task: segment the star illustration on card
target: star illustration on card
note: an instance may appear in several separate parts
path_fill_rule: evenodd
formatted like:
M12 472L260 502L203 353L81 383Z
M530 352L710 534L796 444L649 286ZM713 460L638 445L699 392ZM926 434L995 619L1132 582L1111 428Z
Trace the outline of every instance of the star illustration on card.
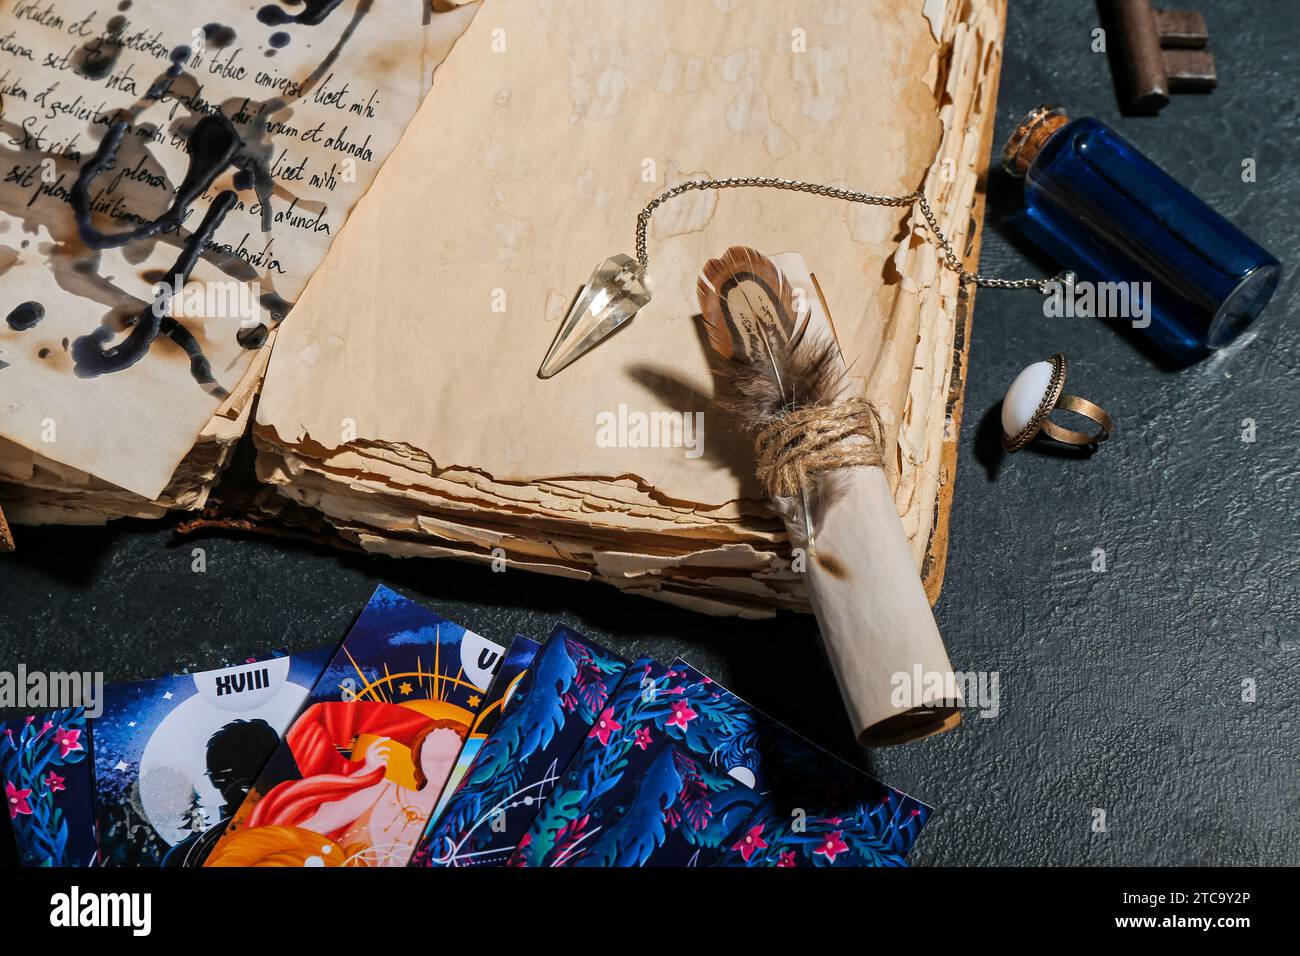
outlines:
M404 682L399 687L399 692L403 695L410 695L413 691L412 685L408 682Z
M174 695L172 692L168 691L163 694L163 700L169 700L173 699Z
M468 706L472 708L476 708L480 705L481 701L480 696L476 695L472 695L468 700Z
M113 769L119 772L123 772L130 768L126 762L119 760Z

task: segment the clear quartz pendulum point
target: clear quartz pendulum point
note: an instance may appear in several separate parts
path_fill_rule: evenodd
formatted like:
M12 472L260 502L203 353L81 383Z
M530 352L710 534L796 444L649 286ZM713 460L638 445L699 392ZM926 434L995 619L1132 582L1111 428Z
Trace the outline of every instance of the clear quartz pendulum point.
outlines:
M538 372L539 378L549 378L566 367L630 320L651 298L649 279L640 263L625 254L618 254L607 259L597 266L566 316Z

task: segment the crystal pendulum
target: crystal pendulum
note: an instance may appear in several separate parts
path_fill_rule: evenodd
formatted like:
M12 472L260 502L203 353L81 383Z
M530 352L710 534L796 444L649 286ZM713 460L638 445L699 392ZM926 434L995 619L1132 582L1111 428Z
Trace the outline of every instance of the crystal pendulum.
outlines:
M609 335L630 321L651 298L649 279L640 263L625 254L618 254L605 260L596 267L566 316L538 372L539 378L549 378L566 367Z

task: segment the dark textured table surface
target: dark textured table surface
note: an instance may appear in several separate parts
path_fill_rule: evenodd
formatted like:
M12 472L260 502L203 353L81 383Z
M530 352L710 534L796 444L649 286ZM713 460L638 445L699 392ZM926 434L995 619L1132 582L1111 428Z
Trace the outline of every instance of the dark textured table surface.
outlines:
M103 670L110 682L220 665L272 647L303 649L341 638L377 582L385 581L488 636L504 639L517 631L541 638L557 616L626 654L680 655L811 738L938 808L912 855L916 864L1300 864L1300 535L1296 483L1300 428L1300 329L1297 325L1300 194L1300 4L1199 0L1208 18L1221 87L1208 96L1180 96L1157 118L1126 118L1119 113L1106 56L1091 50L1099 14L1087 1L1012 1L998 109L998 145L1025 111L1046 100L1106 121L1282 259L1287 275L1272 305L1240 347L1183 372L1159 371L1123 338L1094 320L1045 318L1034 293L983 291L978 295L946 581L936 613L956 669L999 674L1000 712L927 742L865 753L855 748L811 619L792 616L756 623L705 618L594 586L444 563L352 557L268 540L176 537L168 524L123 523L104 529L18 529L19 553L0 558L0 667ZM1059 350L1071 360L1070 390L1097 400L1119 420L1118 435L1090 460L1072 460L1030 450L1007 460L998 451L997 403L1018 369ZM1049 272L1000 221L1016 206L1018 187L994 175L981 269L1013 277ZM193 547L206 549L207 573L191 572ZM1256 182L1241 180L1246 158L1255 159ZM1255 703L1241 700L1247 677L1258 687ZM1241 441L1245 419L1255 422L1255 442ZM1097 548L1105 550L1106 572L1093 571Z

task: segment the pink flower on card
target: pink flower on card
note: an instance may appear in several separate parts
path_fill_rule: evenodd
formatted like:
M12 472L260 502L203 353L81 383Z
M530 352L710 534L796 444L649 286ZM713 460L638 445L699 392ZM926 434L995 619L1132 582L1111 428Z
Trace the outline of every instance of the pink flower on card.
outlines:
M634 744L644 752L652 742L652 734L648 727L638 727L635 733Z
M745 862L748 863L755 852L769 845L761 837L762 827L760 823L752 828L731 848L740 852Z
M603 746L608 746L611 735L614 731L622 729L622 725L616 722L612 716L613 712L612 707L608 707L599 715L588 737L597 737Z
M65 779L51 771L43 780L51 793L65 790Z
M688 722L698 716L697 712L690 707L689 701L677 701L672 704L672 713L670 717L666 722L666 726L675 726L683 730L687 728Z
M6 782L6 797L11 820L20 815L29 815L33 813L27 798L31 796L32 791L28 789L19 790L10 782Z
M79 740L81 730L68 730L61 727L55 731L54 739L60 750L60 757L66 757L70 752L83 750Z
M791 868L796 866L796 854L794 850L790 850L781 853L776 864L778 868Z
M821 845L812 852L825 856L829 862L833 864L837 855L848 851L849 847L842 838L842 831L835 831L828 835Z

